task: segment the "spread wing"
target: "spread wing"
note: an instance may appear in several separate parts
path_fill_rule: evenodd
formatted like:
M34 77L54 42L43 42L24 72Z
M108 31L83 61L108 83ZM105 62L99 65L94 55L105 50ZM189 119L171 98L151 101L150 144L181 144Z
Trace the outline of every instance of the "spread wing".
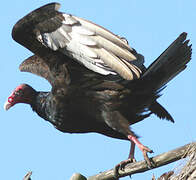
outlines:
M51 73L50 74L50 70L46 63L45 64L44 60L35 55L33 55L22 62L19 67L20 71L25 72L30 72L37 75L42 77L49 81L52 84L54 84L53 79L53 77Z
M63 62L70 58L78 62L87 68L102 75L117 74L128 80L140 77L141 72L140 68L143 67L143 56L140 55L126 43L123 39L100 26L97 25L91 22L75 16L59 12L60 5L57 3L52 3L35 10L17 22L13 29L12 34L13 38L18 42L30 50L43 59L50 69L55 63L54 59L46 58L44 57L49 53L64 54Z
M47 65L43 59L36 55L33 55L22 62L19 67L20 71L25 72L29 72L35 74L44 78L49 81L53 88L57 86L64 86L68 84L69 81L70 83L69 75L65 66L61 66L61 69L58 68L58 72L54 71Z
M63 62L64 56L59 54L60 55L56 55L52 53L51 54L49 53L48 55L44 56L44 60L41 56L34 55L28 58L21 63L19 67L20 71L25 72L29 72L42 77L49 81L50 84L52 85L53 89L60 88L64 88L72 82L73 85L79 84L80 88L84 83L84 85L88 85L87 81L90 84L94 82L90 81L93 79L91 78L101 81L100 76L100 75L81 66L76 62L75 62L68 58L66 62ZM52 67L46 62L51 61L60 62L55 64Z

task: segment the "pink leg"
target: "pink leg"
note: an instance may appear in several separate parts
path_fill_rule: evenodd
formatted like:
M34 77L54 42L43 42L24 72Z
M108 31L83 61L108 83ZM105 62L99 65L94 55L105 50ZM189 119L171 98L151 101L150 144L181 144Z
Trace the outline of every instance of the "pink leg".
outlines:
M153 153L153 151L147 147L142 144L135 136L129 135L128 134L128 139L132 142L134 142L142 152L145 160L147 162L148 166L150 166L151 168L152 164L153 163L151 163L147 154L147 152L152 153Z
M135 144L132 140L131 142L131 146L130 151L128 158L129 159L133 162L136 162L135 155L134 157L135 151Z
M142 144L136 137L132 135L128 135L128 138L131 142L131 146L129 155L128 159L121 162L115 166L114 173L115 177L118 177L118 171L119 169L122 170L124 169L125 165L127 165L127 164L132 162L136 162L134 155L135 150L135 146L136 144L141 151L142 151L144 158L150 168L151 167L154 165L150 162L148 155L147 156L148 151L149 153L153 153L153 151L147 147Z
M135 151L135 144L132 140L131 142L131 145L129 155L127 160L122 161L118 164L116 165L114 170L114 174L117 179L118 175L118 171L119 169L122 170L124 169L125 165L132 162L136 162L134 155Z

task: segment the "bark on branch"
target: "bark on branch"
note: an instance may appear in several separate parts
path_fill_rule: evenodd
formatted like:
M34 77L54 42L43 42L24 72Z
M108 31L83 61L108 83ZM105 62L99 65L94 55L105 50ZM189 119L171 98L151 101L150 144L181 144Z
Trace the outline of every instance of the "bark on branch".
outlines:
M157 168L181 159L186 157L187 154L192 146L196 146L196 142L194 142L178 148L174 150L169 151L151 158L155 165L154 169L155 168ZM135 174L138 173L144 172L149 170L145 161L142 161L138 162L129 164L126 166L125 167L124 171L119 170L119 177L122 177ZM87 178L87 180L115 180L113 169L106 171L93 176ZM78 180L80 179L76 179L74 180ZM70 180L72 180L71 178Z
M150 159L154 162L155 166L152 169L157 168L181 159L194 154L194 164L193 161L193 157L191 163L195 165L194 166L196 165L196 142L195 142L188 144L178 148L162 154L156 156ZM138 173L144 172L149 170L145 161L141 161L139 162L131 163L125 166L124 170L122 171L121 169L119 172L119 177L122 177L135 174ZM113 169L112 169L100 173L96 175L86 178L83 176L77 173L72 176L70 180L115 180L114 173ZM191 176L194 178L196 174L195 167L190 175L190 171L189 174L189 180L192 180ZM30 180L30 177L31 173L26 175L26 179L24 178L26 180ZM190 152L191 150L191 154Z

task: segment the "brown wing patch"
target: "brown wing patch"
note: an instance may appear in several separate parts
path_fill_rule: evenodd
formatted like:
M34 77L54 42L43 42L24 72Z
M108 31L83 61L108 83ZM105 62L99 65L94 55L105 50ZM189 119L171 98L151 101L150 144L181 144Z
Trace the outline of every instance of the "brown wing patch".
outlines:
M44 78L50 82L52 86L54 83L53 77L48 66L44 61L43 59L36 55L33 55L22 62L19 67L20 71L25 72L29 72L35 74Z

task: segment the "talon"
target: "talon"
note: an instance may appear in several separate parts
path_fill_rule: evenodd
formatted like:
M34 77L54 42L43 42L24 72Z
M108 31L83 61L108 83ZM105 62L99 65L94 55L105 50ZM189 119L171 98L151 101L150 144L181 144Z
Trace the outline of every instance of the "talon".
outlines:
M148 153L153 153L153 151L149 148L146 146L145 146L142 144L141 143L135 136L130 135L129 134L128 139L130 139L132 143L133 141L139 148L142 152L145 160L147 164L149 169L153 168L154 166L155 168L155 164L151 161L153 160L150 160L147 154Z
M120 165L121 164L117 164L114 168L114 176L116 180L118 180L119 176L119 172L118 172Z
M135 158L130 158L130 163L134 163L137 162Z
M133 161L130 159L126 159L128 160L125 160L120 163L120 169L123 170L124 170L125 166Z
M155 165L153 161L149 159L148 154L147 156L147 152L152 153L154 152L148 148L147 147L148 151L145 149L142 150L144 158L144 159L146 162L149 169L153 169L151 168L155 167Z
M129 159L122 161L118 164L115 166L114 170L114 174L115 178L118 178L119 176L119 170L123 170L122 171L124 170L126 165L130 163L136 162L136 159L134 158L129 158Z
M147 146L143 146L142 149L142 151L147 151L145 152L153 153L153 150L149 149Z

